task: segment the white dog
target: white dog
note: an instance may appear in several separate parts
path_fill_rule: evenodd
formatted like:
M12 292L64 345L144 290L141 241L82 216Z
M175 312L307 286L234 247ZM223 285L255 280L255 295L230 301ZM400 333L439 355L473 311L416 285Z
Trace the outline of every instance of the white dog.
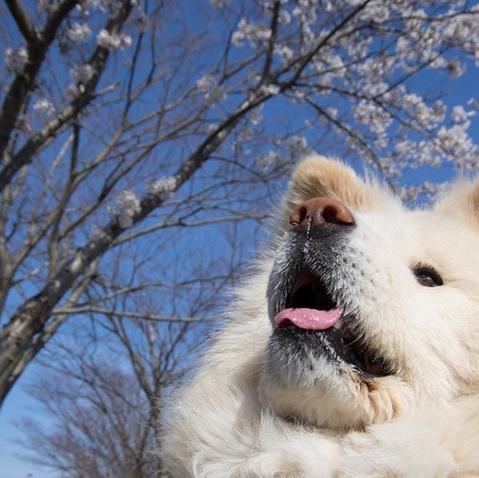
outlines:
M193 477L222 478L281 477L479 477L479 183L458 183L431 209L409 210L374 181L361 179L344 163L311 156L298 165L278 220L276 240L254 276L237 294L237 299L229 313L230 323L220 332L193 381L183 389L170 410L163 457L174 478Z

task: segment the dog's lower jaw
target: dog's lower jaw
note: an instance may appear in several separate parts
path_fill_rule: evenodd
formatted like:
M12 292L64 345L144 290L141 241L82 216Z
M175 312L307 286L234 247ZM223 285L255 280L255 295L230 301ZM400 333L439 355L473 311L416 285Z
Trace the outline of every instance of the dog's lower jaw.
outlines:
M366 380L351 376L339 379L344 383L339 383L334 388L327 384L318 384L308 387L289 387L281 384L265 370L262 371L258 385L258 395L262 405L284 418L297 421L302 424L341 432L363 429L367 426L387 422L397 417L411 402L410 390L405 386L398 386L399 380L389 377L383 377L371 380Z

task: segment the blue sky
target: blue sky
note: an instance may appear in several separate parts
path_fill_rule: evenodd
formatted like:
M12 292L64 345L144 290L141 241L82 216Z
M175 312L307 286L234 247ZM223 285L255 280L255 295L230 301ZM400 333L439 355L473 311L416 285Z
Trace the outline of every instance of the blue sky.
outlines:
M39 368L34 365L27 369L25 375L21 378L19 383L5 402L0 412L0 478L53 478L58 475L50 471L29 463L20 456L22 452L21 440L22 435L16 427L15 422L19 418L28 414L39 416L39 408L35 401L26 394L22 389L22 385L34 378L35 374L40 372ZM46 419L42 420L46 423Z

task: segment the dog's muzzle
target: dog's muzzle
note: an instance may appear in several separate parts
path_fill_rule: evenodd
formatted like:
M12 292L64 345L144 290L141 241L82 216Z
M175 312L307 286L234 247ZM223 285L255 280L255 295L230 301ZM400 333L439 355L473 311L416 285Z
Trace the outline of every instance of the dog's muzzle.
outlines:
M347 274L350 266L347 259L350 234L356 229L356 222L352 213L344 204L333 198L319 197L303 202L292 211L290 218L290 229L278 254L270 276L268 291L268 309L273 331L270 342L270 358L280 366L296 362L298 370L314 357L325 357L330 360L350 366L364 375L384 375L388 370L381 361L376 360L376 354L370 352L366 344L358 339L358 322L353 314L344 310L338 291L341 275Z

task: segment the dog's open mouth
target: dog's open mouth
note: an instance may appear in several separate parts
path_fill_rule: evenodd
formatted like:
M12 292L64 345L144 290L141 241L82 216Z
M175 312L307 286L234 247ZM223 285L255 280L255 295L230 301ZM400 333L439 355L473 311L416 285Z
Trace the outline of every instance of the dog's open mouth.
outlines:
M310 270L305 269L298 274L291 291L286 301L285 308L274 317L274 323L277 334L287 336L288 341L294 340L315 346L319 343L319 347L326 346L326 352L329 357L348 363L364 376L373 377L389 375L392 373L391 368L386 361L374 351L363 334L359 333L355 317L345 313L329 294L324 285Z

